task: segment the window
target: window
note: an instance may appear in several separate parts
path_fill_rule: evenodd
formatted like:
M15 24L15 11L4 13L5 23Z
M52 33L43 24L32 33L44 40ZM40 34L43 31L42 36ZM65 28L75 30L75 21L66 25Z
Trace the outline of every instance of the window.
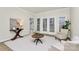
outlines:
M47 31L47 18L44 18L43 21L43 31Z
M54 32L54 28L55 30L54 25L55 27L54 22L54 18L50 18L50 22L49 20L50 24L49 22L50 26L50 32Z
M34 19L32 18L30 18L30 31L33 31L34 29Z
M65 17L59 17L59 31L60 33L61 29L65 22Z
M14 27L16 30L17 22L16 24L17 19L11 18L10 19L10 30L14 30Z
M37 31L40 31L40 18L38 18L37 21Z

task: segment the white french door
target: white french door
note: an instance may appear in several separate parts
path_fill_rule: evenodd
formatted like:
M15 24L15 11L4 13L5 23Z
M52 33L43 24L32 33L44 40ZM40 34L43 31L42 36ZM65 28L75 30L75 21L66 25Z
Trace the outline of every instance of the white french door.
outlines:
M53 17L49 18L43 17L41 18L37 18L37 32L48 34L52 34L55 33L55 18Z
M30 19L30 25L29 23L30 27L30 33L34 31L34 18L30 18L29 21Z
M30 18L30 31L33 32L37 32L42 33L49 34L53 35L60 31L61 28L64 24L65 20L67 20L67 17L63 16L61 17L42 17L34 18Z

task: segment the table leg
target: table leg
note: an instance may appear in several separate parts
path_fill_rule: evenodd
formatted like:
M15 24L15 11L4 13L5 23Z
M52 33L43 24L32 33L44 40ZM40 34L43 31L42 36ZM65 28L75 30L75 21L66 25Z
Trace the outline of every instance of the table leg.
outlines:
M24 37L20 35L20 33L22 30L23 29L19 29L16 33L16 35L10 40L15 40L18 36L20 37Z
M38 38L39 39L35 39L34 41L36 44L36 46L38 42L39 42L43 44L43 42Z
M39 38L39 40L43 45L43 43Z

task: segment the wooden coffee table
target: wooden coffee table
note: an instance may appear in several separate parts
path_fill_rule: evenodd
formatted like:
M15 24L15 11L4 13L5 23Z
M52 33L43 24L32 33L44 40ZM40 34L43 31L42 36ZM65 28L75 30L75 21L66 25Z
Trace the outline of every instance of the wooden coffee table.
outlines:
M40 38L44 37L44 35L39 33L35 33L31 36L36 39L34 41L36 44L36 46L38 42L43 43Z

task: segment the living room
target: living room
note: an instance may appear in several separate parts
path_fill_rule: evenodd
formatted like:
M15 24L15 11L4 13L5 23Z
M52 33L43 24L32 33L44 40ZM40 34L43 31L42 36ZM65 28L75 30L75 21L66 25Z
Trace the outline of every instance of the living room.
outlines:
M78 46L79 42L78 43L79 36L78 29L79 31L78 24L79 19L78 21L79 8L77 7L0 7L0 20L1 18L0 23L0 39L1 45L4 45L11 49L9 50L16 51L75 51L73 50L77 51L79 50ZM61 32L62 26L67 24L68 26L69 27L65 26L62 28L65 29L69 31L70 32L66 32L66 30L63 35L65 34L65 32L70 35L61 36L61 38L57 33ZM19 28L23 30L19 31L18 29L17 32L12 31L10 30L15 30L17 26ZM21 39L20 35L23 36ZM69 23L64 23L67 21ZM18 23L20 24L18 26L17 22ZM71 47L70 49L67 47ZM35 41L35 42L32 41L36 40ZM76 44L77 46L77 47L75 46ZM3 51L5 49L4 47ZM35 36L33 35L36 34ZM17 23L15 23L16 21ZM38 37L40 38L37 38ZM62 39L63 38L65 39Z

